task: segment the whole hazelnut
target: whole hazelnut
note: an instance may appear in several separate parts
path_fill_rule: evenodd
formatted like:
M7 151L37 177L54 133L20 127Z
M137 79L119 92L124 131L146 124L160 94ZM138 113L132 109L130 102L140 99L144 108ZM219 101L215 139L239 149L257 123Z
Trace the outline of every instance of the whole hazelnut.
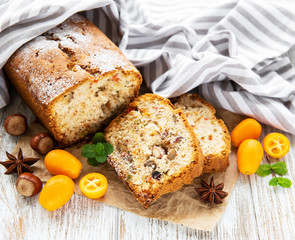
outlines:
M51 137L48 133L44 132L42 132L31 138L30 145L32 149L41 154L45 154L49 152L49 151L53 149L54 143Z
M26 173L22 173L18 178L16 182L16 188L20 194L27 197L31 197L34 196L40 192L42 188L42 184L41 179L29 172L24 172Z
M7 117L4 122L4 128L7 133L14 136L18 136L23 134L27 129L27 122L26 117L21 114L15 114Z

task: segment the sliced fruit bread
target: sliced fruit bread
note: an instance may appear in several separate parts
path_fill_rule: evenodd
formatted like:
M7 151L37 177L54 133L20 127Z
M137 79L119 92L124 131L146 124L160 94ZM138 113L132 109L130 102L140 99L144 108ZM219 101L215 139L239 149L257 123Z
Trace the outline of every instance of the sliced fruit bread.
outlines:
M225 171L229 164L228 157L230 150L230 136L227 128L224 123L221 119L217 119L215 115L215 108L209 103L204 100L196 94L185 94L181 96L172 100L174 104L175 108L181 109L184 113L187 119L191 126L194 130L199 141L204 158L204 162L203 171L205 173Z
M199 176L202 172L203 160L198 141L193 130L184 116L182 110L175 110L173 106L169 100L154 94L145 94L135 99L129 106L126 111L113 120L110 125L106 128L105 133L106 140L114 146L114 152L108 157L108 161L115 169L119 177L128 187L139 202L146 208L150 207L150 203L164 194L178 190L185 184L191 183L194 178Z

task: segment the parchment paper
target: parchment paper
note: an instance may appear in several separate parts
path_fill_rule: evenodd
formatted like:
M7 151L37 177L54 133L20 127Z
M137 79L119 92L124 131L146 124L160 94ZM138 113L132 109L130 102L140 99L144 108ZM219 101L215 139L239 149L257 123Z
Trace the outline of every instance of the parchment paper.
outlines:
M83 142L65 149L74 155L82 162L83 168L79 178L75 180L75 193L82 195L78 185L81 178L88 173L93 172L99 172L105 175L108 181L108 189L105 195L97 200L105 203L137 214L141 216L152 218L156 218L183 225L200 230L212 231L218 221L221 217L226 208L230 198L231 193L238 178L239 174L236 162L236 148L232 148L229 156L230 164L226 171L222 173L206 174L194 180L193 184L183 186L180 190L163 196L154 202L148 209L144 209L140 203L139 204L127 188L118 178L112 167L106 163L102 164L96 168L88 165L87 160L81 156L81 147L87 142ZM39 157L42 159L33 165L34 174L40 178L44 183L52 176L45 168L42 156L34 152L29 145L31 137L40 132L46 130L39 124L35 122L30 125L27 132L19 140L12 153L16 155L20 147L22 148L24 157ZM211 205L201 202L193 187L200 186L200 178L208 181L213 174L216 184L224 181L224 188L229 194L220 205ZM242 120L241 116L227 111L218 109L217 116L223 119L230 131L231 131L236 124Z

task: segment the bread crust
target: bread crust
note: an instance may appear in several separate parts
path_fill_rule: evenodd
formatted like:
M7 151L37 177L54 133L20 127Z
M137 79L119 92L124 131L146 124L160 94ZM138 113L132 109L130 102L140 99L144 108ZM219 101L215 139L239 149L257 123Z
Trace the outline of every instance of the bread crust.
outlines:
M198 95L196 94L185 93L181 95L181 96L173 98L172 97L171 101L174 105L176 102L181 103L183 100L185 103L187 102L186 99L189 99L193 101L200 102L207 107L212 114L213 115L215 115L216 111L212 104L206 101Z
M158 180L153 180L153 189L143 191L139 186L134 184L130 181L126 181L127 175L120 168L116 163L119 160L110 155L108 159L108 163L114 167L117 173L120 180L127 186L138 201L147 209L153 201L157 199L162 195L171 192L179 190L184 184L188 184L192 182L194 178L200 176L202 172L203 160L202 154L199 146L198 141L192 128L191 128L182 111L178 109L176 111L170 101L155 94L147 94L140 96L133 101L126 110L110 123L110 124L105 130L106 141L109 141L113 130L118 128L122 122L125 116L129 113L129 109L136 108L141 101L151 101L155 100L159 101L163 104L169 106L170 110L176 114L180 116L190 134L190 143L194 148L194 152L190 161L189 160L190 164L186 166L177 173L177 175L173 175L171 178L167 178L162 182L156 181Z
M74 143L68 140L66 134L59 129L57 121L53 111L55 103L72 91L84 84L97 82L120 73L125 79L131 76L133 79L135 87L130 90L131 100L137 96L142 80L140 73L131 62L127 60L117 46L113 43L92 23L85 18L79 15L74 15L63 23L24 45L13 54L5 65L4 70L17 91L27 104L60 144L64 146ZM67 41L60 40L58 34L62 35Z

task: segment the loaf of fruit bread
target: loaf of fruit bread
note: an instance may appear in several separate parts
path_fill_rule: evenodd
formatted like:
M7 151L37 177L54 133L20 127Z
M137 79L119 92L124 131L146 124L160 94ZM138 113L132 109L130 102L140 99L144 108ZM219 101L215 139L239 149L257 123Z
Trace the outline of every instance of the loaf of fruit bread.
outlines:
M4 67L6 73L18 92L33 111L61 145L69 145L95 132L125 107L137 96L142 79L140 73L122 53L96 26L80 15L74 15L61 24L24 45L13 54Z
M199 145L194 132L185 117L181 110L175 110L173 106L169 100L154 94L145 94L135 99L128 107L126 111L113 120L109 126L105 129L105 134L106 140L114 146L114 152L108 157L108 161L115 169L119 177L128 187L139 202L146 208L150 207L150 203L164 194L178 190L185 184L191 183L194 178L199 176L202 172L203 161Z
M204 173L217 172L225 171L229 164L228 157L230 150L230 136L227 128L224 123L221 119L217 119L215 115L215 108L209 103L204 100L196 94L189 94L187 93L171 101L174 103L175 108L182 110L191 126L194 130L199 141L203 156L204 156L204 162L203 171Z

